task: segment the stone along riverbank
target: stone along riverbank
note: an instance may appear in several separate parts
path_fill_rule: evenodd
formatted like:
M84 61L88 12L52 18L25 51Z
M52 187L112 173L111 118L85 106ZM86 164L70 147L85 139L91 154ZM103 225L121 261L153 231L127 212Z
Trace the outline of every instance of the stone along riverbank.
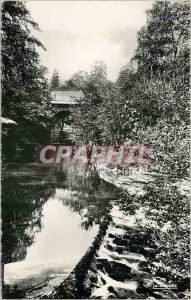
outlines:
M104 299L108 298L137 299L166 299L189 298L189 250L185 248L189 241L189 183L187 180L172 183L166 179L162 179L157 175L152 175L146 174L141 171L135 171L128 175L119 175L114 172L117 170L109 170L103 166L98 170L101 177L119 187L124 191L118 201L112 201L110 213L111 220L100 248L93 260L85 282L86 286L91 290L90 298L99 298ZM174 203L178 198L177 209L171 210L172 203L176 208L176 203ZM179 224L174 225L178 218Z

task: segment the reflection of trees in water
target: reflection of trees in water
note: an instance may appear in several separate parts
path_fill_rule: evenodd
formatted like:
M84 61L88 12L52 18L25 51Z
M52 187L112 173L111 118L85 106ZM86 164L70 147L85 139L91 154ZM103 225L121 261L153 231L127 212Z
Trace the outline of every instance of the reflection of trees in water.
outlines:
M66 205L70 207L70 208L73 212L77 212L81 217L81 227L87 230L96 224L100 224L102 220L102 219L109 210L110 206L108 202L107 203L107 204L101 200L97 200L96 204L91 204L91 202L89 202L87 198L82 201L82 200L77 198L76 200L72 201L63 199L64 206L65 205Z
M96 170L89 166L84 166L80 168L80 167L71 166L71 167L67 169L67 182L70 189L73 190L77 191L78 193L79 198L87 198L91 200L91 201L95 201L100 198L101 199L111 199L109 200L115 199L116 193L116 188L112 185L100 179L100 178Z
M49 197L53 195L53 190L50 186L46 185L38 184L35 185L27 184L25 177L18 178L8 177L4 178L2 186L2 261L4 264L13 262L15 261L19 261L25 258L27 252L27 248L32 244L34 239L35 233L41 230L41 223L42 209L43 205Z
M87 167L83 166L82 168L72 166L66 170L67 174L67 183L71 191L74 191L74 195L72 199L63 199L63 203L69 206L75 212L79 213L82 218L81 226L87 230L94 224L99 224L109 209L109 201L117 198L118 191L114 186L108 183L101 180L97 172L92 168L88 166Z
M3 264L21 260L25 258L27 249L33 242L35 233L41 230L41 220L43 205L49 197L53 196L55 186L65 189L69 189L73 194L69 199L63 198L63 204L69 206L72 211L79 213L82 219L82 227L86 230L95 224L99 224L106 213L108 209L108 201L116 198L116 189L111 185L101 180L93 168L88 167L76 168L73 166L61 172L55 172L55 170L47 171L49 170L36 170L31 168L26 170L22 169L23 176L14 174L14 176L5 176L2 185L2 260Z

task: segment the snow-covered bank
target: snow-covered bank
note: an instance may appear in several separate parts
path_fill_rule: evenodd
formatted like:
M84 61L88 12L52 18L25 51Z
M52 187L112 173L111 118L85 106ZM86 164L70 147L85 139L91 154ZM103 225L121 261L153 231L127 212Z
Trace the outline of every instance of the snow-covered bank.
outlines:
M169 202L168 188L172 196L182 195L182 199L187 203L186 197L188 194L189 185L187 180L169 182L167 178L165 179L164 204L161 200L161 194L163 189L160 190L155 181L161 175L151 174L147 174L140 170L132 170L127 174L120 174L117 169L110 169L100 164L97 169L101 178L113 184L126 193L128 199L121 201L112 201L110 215L112 219L100 248L92 262L85 281L85 285L91 292L90 297L105 299L109 298L152 299L167 299L188 298L189 280L187 271L180 271L178 262L172 260L170 250L174 247L178 247L172 250L172 255L176 255L176 251L181 254L181 247L183 240L177 241L173 244L172 238L176 229L173 224L171 204ZM153 203L147 188L150 184L155 191L155 186L157 186L155 197L156 201L160 194L158 207ZM182 228L186 228L187 221L185 217L180 220ZM160 239L155 238L159 234ZM164 260L166 255L167 261Z
M140 169L130 168L129 171L124 174L120 174L122 173L116 168L109 168L105 165L104 164L100 164L96 166L96 168L100 177L101 178L106 181L113 184L118 187L124 189L122 190L126 190L129 194L134 195L134 194L143 195L144 191L143 189L145 185L146 185L150 182L154 181L153 175L149 175L142 169Z
M124 214L119 208L117 201L112 203L112 208L110 212L112 219L102 243L97 253L92 262L85 281L85 286L91 291L90 298L103 299L113 298L124 299L130 298L131 299L158 299L160 295L160 299L177 299L178 297L169 286L169 284L163 279L159 277L155 278L152 273L152 268L157 263L157 259L154 263L155 252L157 245L150 240L148 235L140 230L135 221L135 216L125 216Z
M100 177L101 178L106 181L113 184L119 188L121 188L126 191L130 194L133 195L143 195L144 193L144 188L146 185L155 181L155 178L164 177L168 177L164 174L160 174L154 172L150 173L143 168L139 167L140 168L130 167L128 171L124 172L121 172L117 167L113 168L109 168L107 165L101 164L97 164L96 167ZM185 178L187 179L175 180L174 184L183 195L185 195L189 196L190 194L190 178Z

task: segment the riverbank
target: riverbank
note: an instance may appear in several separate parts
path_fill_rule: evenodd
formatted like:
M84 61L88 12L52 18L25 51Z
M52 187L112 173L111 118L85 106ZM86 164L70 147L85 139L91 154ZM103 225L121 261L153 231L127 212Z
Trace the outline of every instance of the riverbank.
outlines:
M172 182L165 178L160 178L162 176L146 174L142 171L132 170L131 174L119 174L116 169L109 169L103 165L97 168L101 178L116 185L124 191L120 200L112 203L112 208L110 212L112 220L102 244L96 256L93 261L87 277L87 282L92 288L91 298L107 298L156 299L166 299L189 298L189 250L185 245L189 245L189 198L188 181L186 180ZM92 287L92 282L95 282Z
M170 182L177 187L181 194L185 195L189 197L190 193L190 178L181 179L177 179L171 180L166 174L162 174L154 172L149 172L143 168L138 168L130 167L128 171L120 170L116 167L111 168L104 164L100 164L96 166L96 168L99 174L100 178L110 183L111 183L117 187L122 189L132 195L136 194L140 195L144 195L144 188L150 183L154 183L157 178L161 178L166 179L166 182Z

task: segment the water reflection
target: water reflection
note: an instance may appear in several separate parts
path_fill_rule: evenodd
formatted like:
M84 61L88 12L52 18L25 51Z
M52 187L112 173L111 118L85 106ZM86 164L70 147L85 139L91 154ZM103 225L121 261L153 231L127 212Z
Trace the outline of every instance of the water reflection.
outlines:
M5 266L5 284L19 284L19 288L27 288L36 285L50 277L59 274L65 276L70 273L92 242L98 231L98 225L107 211L107 202L116 198L116 192L112 186L102 181L94 170L90 168L79 168L69 167L60 171L51 169L44 169L32 166L27 166L20 168L13 168L5 172L2 185L3 189L2 198L2 261Z
M108 209L107 202L116 199L118 194L118 190L112 185L107 183L100 179L99 175L94 169L87 166L86 168L84 167L81 168L73 166L71 166L63 171L68 174L66 177L69 188L73 193L73 197L68 202L68 198L62 197L63 205L69 205L73 211L77 212L81 215L82 219L82 226L86 229L90 228L94 223L99 225Z
M33 245L29 247L25 259L20 262L5 265L5 282L8 284L19 284L19 288L31 287L55 274L62 275L64 277L69 274L86 251L93 241L94 238L98 231L98 226L95 226L87 232L81 229L81 219L79 214L72 212L69 207L63 206L62 202L54 198L49 198L43 208L42 213L43 215L42 220L43 227L40 233L36 235Z
M15 178L8 177L4 177L2 184L2 261L4 264L16 261L22 260L26 255L27 248L33 243L35 233L39 232L42 226L41 221L43 204L54 194L54 190L50 186L44 185L22 185L22 183L26 183L26 179L27 178L23 177L18 180Z

